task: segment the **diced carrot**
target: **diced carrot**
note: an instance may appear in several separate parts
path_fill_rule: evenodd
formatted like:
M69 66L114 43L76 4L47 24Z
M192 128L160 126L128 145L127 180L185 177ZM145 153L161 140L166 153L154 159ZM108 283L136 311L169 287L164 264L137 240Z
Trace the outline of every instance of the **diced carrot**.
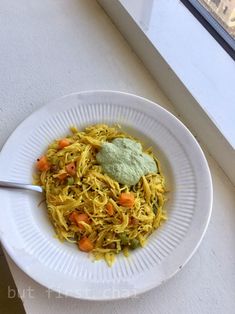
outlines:
M88 224L90 223L89 218L89 216L85 213L80 213L82 214L78 214L76 218L76 222L79 228L80 227L82 229L84 229L84 227L81 223L80 225L80 222L84 222Z
M90 239L86 237L83 237L82 239L78 241L78 245L80 250L85 252L89 252L89 251L93 250L94 246Z
M46 156L42 155L44 156L42 156L38 159L37 160L36 166L37 170L41 171L45 171L49 169L50 167L49 163Z
M74 211L70 214L69 219L70 221L76 223L76 218L78 214L76 211Z
M71 175L72 176L74 176L76 173L76 167L74 162L71 163L67 165L66 165L65 169L66 168L67 173Z
M67 173L63 173L61 174L57 177L57 178L62 181L69 175Z
M59 148L62 149L65 147L69 146L70 145L70 141L66 138L62 138L64 139L60 139L58 143Z
M106 208L107 212L109 216L113 216L114 214L114 207L111 203L107 203Z
M134 204L135 200L133 193L121 193L119 199L119 204L124 207L127 207L132 208Z
M89 218L89 216L85 213L80 213L80 214L75 211L70 214L69 219L70 221L75 223L81 230L84 230L84 226L79 222L83 222L82 221L88 224L90 223Z

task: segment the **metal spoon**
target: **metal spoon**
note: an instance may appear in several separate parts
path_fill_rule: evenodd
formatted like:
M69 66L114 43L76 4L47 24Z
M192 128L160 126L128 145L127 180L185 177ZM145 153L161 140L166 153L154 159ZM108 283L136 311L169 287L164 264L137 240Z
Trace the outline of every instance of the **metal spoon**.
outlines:
M0 187L7 188L24 189L30 190L38 192L41 192L42 194L43 190L42 187L34 185L27 184L15 182L4 181L0 181Z

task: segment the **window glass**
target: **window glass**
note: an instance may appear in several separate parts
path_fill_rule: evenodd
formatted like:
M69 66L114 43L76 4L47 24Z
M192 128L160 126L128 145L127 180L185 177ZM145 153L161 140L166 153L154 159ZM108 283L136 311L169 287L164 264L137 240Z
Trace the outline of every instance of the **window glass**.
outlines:
M235 0L196 0L201 3L206 10L211 14L224 29L235 39Z

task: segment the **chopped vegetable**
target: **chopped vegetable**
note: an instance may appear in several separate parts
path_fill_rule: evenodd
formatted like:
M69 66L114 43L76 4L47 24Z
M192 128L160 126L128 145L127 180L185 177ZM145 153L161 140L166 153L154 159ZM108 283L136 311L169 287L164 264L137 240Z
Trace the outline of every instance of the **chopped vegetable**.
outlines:
M64 149L62 148L66 147L70 145L70 141L66 138L62 138L64 139L59 140L58 145L60 149Z
M82 239L78 241L78 245L80 250L85 252L89 252L90 251L94 248L93 243L88 239L90 238L84 237Z
M81 222L84 222L88 224L90 223L89 218L89 216L85 213L80 213L80 214L75 211L71 213L69 217L69 220L74 223L77 224L77 225L81 230L85 230L84 229L83 223L82 225Z
M38 159L37 160L36 166L37 170L42 171L44 171L49 170L50 166L46 156L42 155L44 156L42 156Z
M74 223L76 223L76 218L78 214L76 211L74 211L70 214L69 219L70 221Z
M119 237L121 241L122 246L123 245L127 245L129 242L129 240L126 234L127 233L121 233L120 232Z
M111 203L107 203L106 208L107 212L109 216L113 216L114 214L114 207Z
M65 169L66 168L67 173L71 175L72 176L74 176L76 173L76 167L74 162L71 163L67 165L66 165Z
M69 185L73 185L74 183L74 178L73 177L69 177L67 180L67 184Z
M52 156L50 159L50 163L54 165L56 165L58 162L58 158L56 156Z
M129 245L131 249L135 249L140 245L139 240L138 240L134 238L134 240L133 238L130 242L130 245Z
M119 204L124 207L127 207L132 208L134 204L135 200L133 193L121 193L119 199Z
M69 175L66 173L61 173L60 176L59 174L57 178L62 181Z
M81 213L80 215L79 213L76 219L76 221L79 227L83 228L83 225L78 222L84 222L88 224L89 224L89 216L85 213Z

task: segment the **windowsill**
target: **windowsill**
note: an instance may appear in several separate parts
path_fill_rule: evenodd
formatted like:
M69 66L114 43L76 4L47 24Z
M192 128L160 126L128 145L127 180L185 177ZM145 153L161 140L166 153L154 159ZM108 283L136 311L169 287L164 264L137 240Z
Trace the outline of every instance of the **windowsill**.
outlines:
M231 181L235 184L235 160L234 156L235 140L235 90L234 86L235 78L235 64L232 59L180 1L172 0L167 1L163 0L145 0L143 9L143 0L136 1L130 0L111 1L107 0L98 0L101 4L149 70L172 102L176 110L190 127L198 138L207 148L223 169Z

